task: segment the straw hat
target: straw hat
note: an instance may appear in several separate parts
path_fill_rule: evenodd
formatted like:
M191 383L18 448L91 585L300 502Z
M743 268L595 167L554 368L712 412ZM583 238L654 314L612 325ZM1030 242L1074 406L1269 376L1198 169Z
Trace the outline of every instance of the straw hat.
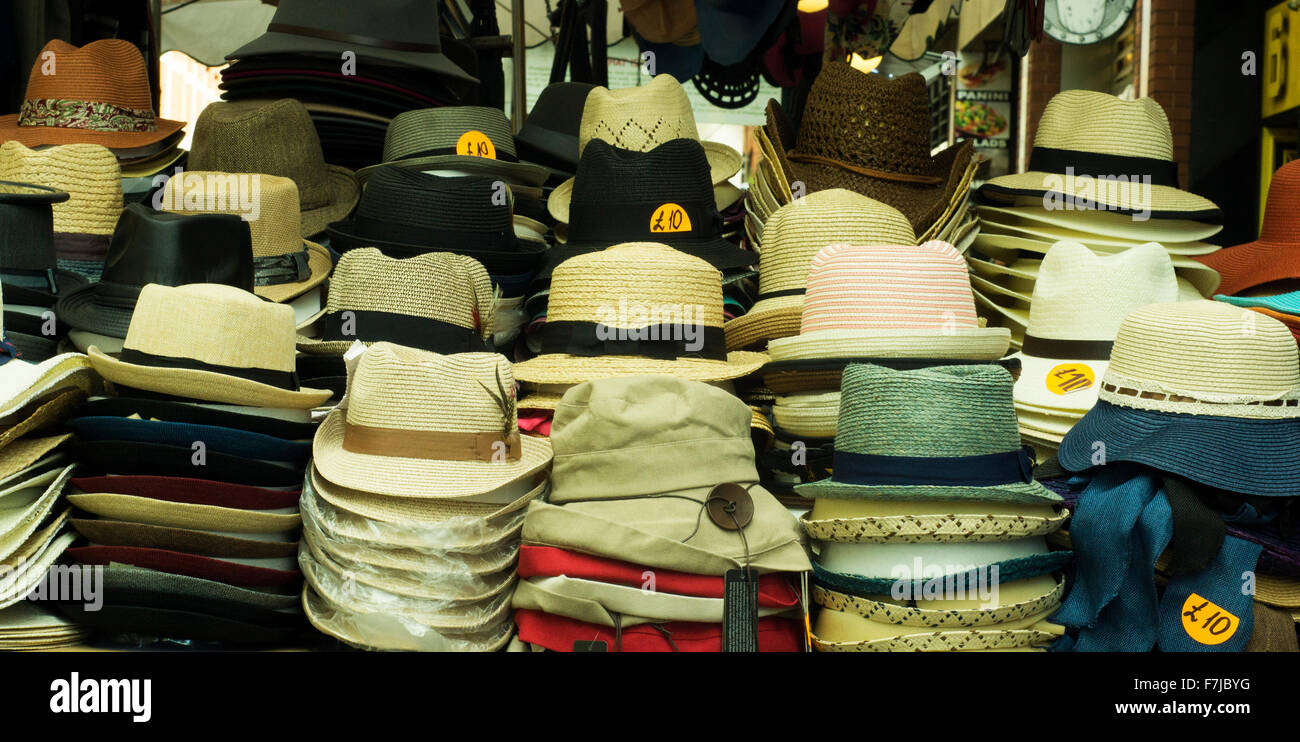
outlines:
M72 471L72 465L59 469L51 469L24 480L16 482L0 491L0 562L7 560L17 552L39 528L53 510Z
M1282 322L1252 311L1220 302L1204 300L1150 305L1129 313L1118 330L1108 368L1100 383L1099 401L1065 437L1058 455L1063 468L1077 472L1103 462L1134 461L1211 486L1249 495L1292 496L1300 484L1300 354L1292 334Z
M446 106L406 111L394 117L388 125L385 138L382 163L363 168L356 173L358 181L364 185L372 173L383 164L396 164L418 170L442 170L498 176L513 184L540 186L547 180L549 170L539 165L519 162L510 123L501 109L476 106Z
M207 505L175 502L121 494L88 493L67 495L68 501L77 508L104 518L167 527L251 534L280 534L298 529L301 521L295 507L295 512L245 510Z
M1207 199L1179 189L1177 164L1173 157L1173 138L1165 111L1152 97L1126 101L1106 93L1084 90L1069 90L1056 94L1048 103L1039 120L1027 172L996 177L981 186L980 193L994 199L1008 200L1017 196L1045 196L1073 204L1076 198L1090 200L1107 209L1129 214L1149 207L1151 217L1216 221L1221 217L1218 207ZM1127 179L1135 176L1149 177L1150 188L1136 187ZM1095 180L1099 176L1125 176L1124 180L1105 183ZM1068 167L1075 177L1064 178Z
M299 547L292 530L268 534L232 534L192 528L164 526L124 520L71 518L69 522L76 531L92 543L110 546L130 546L171 550L217 558L246 559L280 559L296 556ZM234 530L234 525L218 524L219 529Z
M1096 404L1098 381L1104 377L1113 341L1123 319L1133 310L1151 304L1177 301L1178 289L1173 267L1165 251L1153 242L1110 256L1098 256L1080 243L1062 241L1054 245L1043 260L1034 286L1029 319L1020 354L1023 370L1014 390L1017 404L1084 411Z
M254 276L254 293L270 301L286 302L321 284L330 273L332 261L328 250L319 244L303 239L299 234L300 215L297 185L291 179L272 175L223 173L189 170L168 179L161 192L161 206L164 211L188 214L233 214L244 220L250 230Z
M536 473L551 464L551 449L544 439L518 436L514 378L505 357L491 353L464 353L441 355L387 343L377 343L362 355L350 382L345 409L335 409L323 422L314 441L314 464L324 479L341 486L384 495L419 498L446 498L465 497L488 492Z
M994 233L1004 232L1024 237L1052 242L1062 239L1084 242L1095 249L1126 248L1142 242L1155 241L1166 245L1172 254L1199 255L1218 251L1218 246L1203 241L1222 231L1222 225L1185 219L1135 220L1130 216L1102 211L1048 209L1033 199L1018 199L1013 206L979 205L976 209L983 231Z
M106 379L118 385L209 402L268 407L312 408L328 400L331 392L298 387L295 375L293 310L289 306L265 302L246 291L218 284L192 284L176 288L150 284L142 288L119 359L108 356L93 346L87 350L93 367Z
M898 210L872 199L843 189L833 189L809 194L778 209L764 226L763 245L759 263L759 294L756 302L746 314L726 323L727 349L740 349L772 339L798 334L804 293L813 257L825 246L838 243L866 245L915 245L916 237L906 218Z
M761 367L767 357L761 353L727 352L724 348L721 277L717 270L704 261L659 243L627 243L594 253L574 257L557 267L553 273L546 325L542 329L541 355L515 366L515 376L523 381L542 384L576 384L591 379L640 374L663 374L700 381L718 381L746 376Z
M0 143L0 180L37 184L67 192L70 196L65 202L53 204L54 247L60 259L79 259L102 260L118 218L123 208L123 199L119 166L111 151L97 144L71 144L32 151L17 140Z
M96 393L101 386L86 356L75 353L65 353L35 364L16 359L0 366L0 426L12 426L20 423L21 419L33 414L33 410L64 391L75 389L86 394Z
M15 140L29 146L89 143L111 148L137 148L163 141L183 129L183 122L161 119L154 113L145 60L135 45L123 39L101 39L79 48L55 38L44 45L34 63L20 112L0 117L0 141Z
M1013 382L1010 373L996 365L958 366L899 371L868 364L853 364L844 371L832 478L795 487L804 497L907 499L967 499L1038 504L1059 502L1060 498L1032 479L1032 462L1021 448L1012 399Z
M952 245L938 240L918 245L858 246L838 244L822 248L812 260L803 302L800 334L771 340L768 347L772 361L848 357L957 358L990 361L1004 356L1008 348L1011 334L1004 328L979 327L965 261Z
M1223 276L1223 282L1218 288L1221 294L1231 295L1274 281L1300 278L1300 222L1293 207L1300 195L1300 164L1293 161L1282 165L1273 175L1269 184L1264 216L1257 240L1232 247L1197 259Z
M974 504L969 501L936 499L896 501L880 500L848 500L819 498L814 501L813 509L802 517L801 522L810 539L825 542L858 543L930 543L1008 541L1047 535L1058 531L1070 516L1069 509L1056 509L1049 505L1039 505L993 502Z
M307 237L320 233L330 223L345 218L358 201L360 190L351 170L325 163L318 135L310 116L301 102L288 98L272 101L214 102L206 107L195 122L193 140L187 162L193 170L235 173L259 173L289 178L297 185L300 205L300 236Z

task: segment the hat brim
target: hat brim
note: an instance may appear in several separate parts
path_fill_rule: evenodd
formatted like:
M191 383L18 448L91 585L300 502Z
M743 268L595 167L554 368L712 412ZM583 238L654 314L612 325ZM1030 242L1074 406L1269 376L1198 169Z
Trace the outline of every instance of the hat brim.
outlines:
M701 141L709 163L714 192L715 208L721 212L736 201L735 190L723 187L731 177L739 171L742 163L741 155L727 145L715 142ZM569 224L572 191L576 176L567 179L555 188L547 198L547 209L551 216L560 223Z
M292 514L241 509L170 501L138 496L106 493L67 494L69 503L80 509L104 518L164 527L193 529L231 533L262 534L288 533L299 528L300 519L296 512Z
M593 379L640 375L667 375L690 380L707 382L731 380L754 373L767 362L766 354L739 351L728 353L726 361L705 359L684 358L672 360L662 360L633 356L602 356L590 357L565 354L544 354L517 364L513 368L515 378L520 381L542 384L577 384Z
M255 286L253 292L258 296L275 303L287 302L309 291L324 282L334 267L329 251L317 243L306 241L305 248L308 252L309 278L300 282L259 286Z
M105 379L114 383L158 393L211 402L246 406L309 409L325 403L332 395L331 391L306 388L290 390L220 373L202 370L145 366L125 362L102 353L97 347L91 346L87 352L92 367Z
M57 293L4 283L0 288L3 293L3 299L6 304L48 307L53 307L61 297L83 288L89 284L88 279L80 274L61 269L55 269L54 274Z
M1263 240L1257 240L1194 258L1200 263L1222 276L1222 281L1213 290L1226 295L1233 295L1258 286L1276 281L1300 279L1300 248L1294 245ZM10 298L6 287L5 299Z
M110 519L85 519L73 518L69 522L77 532L93 543L109 546L137 546L172 550L217 558L278 559L297 556L298 542L294 540L262 540L191 528L181 528Z
M1082 471L1095 465L1094 458L1104 454L1104 463L1134 462L1190 479L1200 484L1249 495L1290 497L1300 490L1300 418L1278 419L1247 419L1141 410L1123 407L1100 400L1065 437L1057 454L1062 467L1070 471Z
M130 306L103 303L100 299L99 292L100 283L91 283L83 286L59 299L55 307L57 316L73 328L114 338L124 339L127 333L134 308L134 303Z
M300 213L300 236L306 239L322 233L329 224L343 220L352 212L360 198L360 187L352 170L334 165L326 165L326 174L330 197L326 204L309 209L303 209Z
M728 321L724 325L727 350L732 351L766 344L770 340L798 335L801 327L803 295L795 296L781 296L757 301L745 314Z
M139 148L158 143L178 132L185 126L185 122L155 118L155 130L138 132L116 131L101 131L90 129L47 126L18 126L19 113L0 116L0 141L15 140L28 147L82 143L96 144L111 149Z
M851 357L902 358L958 358L991 361L1006 355L1010 342L1010 331L1000 327L983 328L955 328L948 331L886 330L821 330L770 340L767 351L774 361Z
M995 502L1038 504L1052 504L1061 502L1063 498L1038 482L1015 482L992 486L879 485L862 485L835 481L833 473L831 478L798 485L794 489L801 496L815 499L824 497L833 499L872 498L891 500L979 500Z
M1048 535L1060 529L1070 515L1069 509L1062 509L1049 516L1002 513L981 513L973 506L970 513L945 513L865 516L815 519L815 511L810 511L801 516L801 525L812 540L852 543L927 543L1004 541Z
M302 599L303 611L314 628L351 646L371 650L442 651L498 651L510 643L515 631L513 622L507 621L489 631L467 634L451 634L445 636L435 631L425 629L415 633L399 618L383 614L362 612L335 604L307 585L303 590Z
M758 263L759 257L757 253L743 249L724 239L718 238L687 242L664 239L659 240L679 251L701 259L721 271L729 271L748 267ZM619 243L613 241L596 243L571 241L551 247L546 252L542 266L533 280L536 286L549 281L555 268L571 258L600 251Z
M359 169L355 175L362 187L376 171L386 166L395 166L410 170L449 169L475 174L502 176L508 183L537 187L543 186L551 173L545 166L524 162L514 162L482 157L450 154L414 157L380 163Z
M330 224L326 229L332 248L340 253L362 247L375 247L387 256L400 259L414 257L432 252L452 252L469 256L479 261L490 275L518 275L535 271L546 250L546 244L514 237L513 242L517 249L513 251L496 251L473 250L460 247L445 247L430 245L417 245L365 237L355 233L355 222L351 219Z
M994 177L979 188L980 196L1006 201L1023 196L1040 197L1050 193L1071 203L1082 195L1095 204L1105 205L1107 211L1119 214L1133 215L1141 211L1128 208L1128 204L1149 204L1151 219L1184 219L1208 222L1222 221L1222 213L1214 203L1198 195L1169 186L1140 184L1141 189L1149 188L1149 195L1138 197L1127 181L1115 181L1104 188L1098 188L1092 180L1064 179L1062 175L1038 171L1027 172ZM1053 189L1043 186L1048 179L1063 181L1062 186L1072 185L1072 188Z
M280 54L327 54L335 58L345 51L352 52L359 57L397 63L403 66L414 67L458 80L475 83L480 81L464 71L442 52L414 52L279 32L269 31L225 56L226 61Z

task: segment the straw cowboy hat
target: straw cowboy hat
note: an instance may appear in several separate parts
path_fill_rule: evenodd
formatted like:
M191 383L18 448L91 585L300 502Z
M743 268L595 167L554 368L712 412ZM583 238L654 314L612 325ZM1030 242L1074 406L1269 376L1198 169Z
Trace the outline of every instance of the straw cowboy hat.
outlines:
M1165 251L1153 242L1115 255L1099 256L1079 243L1062 241L1054 245L1043 260L1034 286L1027 327L1021 351L1022 372L1014 390L1016 403L1084 412L1095 404L1100 380L1104 377L1115 335L1127 313L1146 305L1177 301L1178 289L1173 267Z
M153 110L148 73L143 56L135 45L123 39L101 39L79 48L55 38L45 45L34 63L20 112L0 117L0 141L15 140L29 146L88 143L116 149L137 148L163 141L183 129L183 122L160 119Z
M956 366L900 371L868 364L854 364L845 368L832 478L796 486L796 491L804 497L850 498L980 500L1037 504L1058 502L1060 498L1032 479L1032 461L1021 448L1012 399L1013 382L1010 373L996 365Z
M388 125L384 145L382 164L395 164L418 170L449 170L458 174L472 173L498 176L513 184L540 186L547 180L549 172L545 167L519 161L509 121L501 109L476 106L448 106L406 111L395 116ZM357 179L364 185L370 176L381 165L373 165L357 171Z
M306 324L314 324L321 338L298 336L298 350L310 354L341 355L357 340L367 343L386 341L438 353L450 353L489 350L486 341L493 332L494 298L490 280L482 265L470 257L448 253L429 253L405 259L389 258L375 248L360 248L345 253L338 263L330 283L326 307Z
M318 134L307 110L299 100L285 98L274 101L255 100L230 102L220 101L207 105L195 123L193 140L187 162L192 170L234 173L258 173L290 178L297 187L300 210L300 235L305 238L318 234L330 223L345 218L359 200L360 189L351 170L325 163Z
M1098 395L1099 401L1065 437L1059 453L1060 464L1069 471L1080 471L1102 463L1130 461L1182 476L1198 483L1248 495L1291 497L1300 485L1300 357L1292 334L1279 320L1221 302L1203 300L1149 305L1131 312L1120 325Z
M102 261L123 206L121 175L117 161L109 150L94 144L71 144L34 150L17 141L7 141L0 145L0 180L37 184L66 192L70 196L67 200L53 204L53 240L58 259Z
M641 374L663 374L701 381L719 381L741 377L756 371L766 360L764 353L726 352L723 331L721 278L717 269L700 259L658 243L627 243L594 253L574 257L554 269L547 318L541 334L541 355L514 366L516 379L539 384L576 384L589 379Z
M1168 120L1161 105L1151 97L1127 101L1106 93L1084 90L1069 90L1056 94L1048 103L1039 120L1027 172L994 177L979 187L980 194L991 199L1009 201L1018 196L1044 197L1073 205L1081 200L1094 202L1098 209L1130 214L1149 208L1151 218L1218 221L1222 214L1213 202L1179 188L1177 164L1173 156L1173 139Z
M878 201L843 189L832 189L812 193L778 209L764 226L764 241L759 263L759 293L756 302L747 313L728 322L726 328L727 349L739 349L762 344L769 340L799 334L804 293L813 257L825 246L838 243L862 245L913 245L917 241L911 226L900 211Z
M1292 161L1279 168L1273 175L1269 184L1265 212L1258 239L1198 258L1202 263L1218 272L1224 278L1218 289L1221 294L1232 295L1272 282L1300 278L1300 224L1292 208L1300 194L1300 163Z
M533 475L551 464L551 448L544 439L518 436L514 379L505 357L491 353L464 353L441 355L388 343L377 343L362 355L350 380L346 408L334 409L323 422L314 441L314 464L324 479L344 487L393 496L423 498L455 498L481 494Z
M684 89L673 75L656 75L647 85L613 90L599 86L591 90L586 99L579 134L579 155L593 139L600 139L617 148L645 152L673 139L684 138L699 141L705 150L712 183L719 186L738 172L743 162L740 154L726 145L717 142L701 141L689 100ZM567 214L573 186L573 179L569 179L556 188L548 198L548 208L557 221L566 221L560 216Z
M120 357L110 357L93 346L88 349L91 364L106 379L120 386L210 402L263 407L312 408L328 400L330 391L299 388L294 371L294 311L287 305L265 302L249 292L218 284L192 284L175 288L150 284L141 290Z
M882 75L865 74L838 60L825 64L808 94L797 137L787 136L791 128L779 103L770 102L768 110L778 136L772 143L779 168L788 183L802 182L805 194L838 187L868 196L902 211L918 235L925 234L954 202L966 195L958 189L970 165L974 146L966 140L930 156L930 101L925 80L917 73L889 79Z

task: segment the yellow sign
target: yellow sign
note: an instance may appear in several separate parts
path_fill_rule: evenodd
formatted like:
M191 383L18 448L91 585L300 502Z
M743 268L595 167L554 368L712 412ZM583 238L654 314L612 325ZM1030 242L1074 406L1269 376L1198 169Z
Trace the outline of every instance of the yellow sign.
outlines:
M1095 382L1095 373L1088 365L1080 363L1059 364L1049 371L1046 378L1046 388L1054 394L1062 396L1091 388Z
M690 232L692 227L689 217L681 206L673 203L666 203L657 208L650 219L650 232L655 233L667 233Z
M463 155L496 159L496 154L494 146L489 137L482 132L475 130L470 130L461 135L456 146L456 154Z
M1234 615L1195 593L1191 593L1183 604L1181 617L1184 630L1193 640L1205 645L1217 645L1225 642L1233 636L1240 624L1240 619Z

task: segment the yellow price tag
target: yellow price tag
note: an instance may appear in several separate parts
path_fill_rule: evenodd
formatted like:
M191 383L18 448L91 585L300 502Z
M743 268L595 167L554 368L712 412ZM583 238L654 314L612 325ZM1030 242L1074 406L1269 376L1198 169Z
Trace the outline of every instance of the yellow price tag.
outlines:
M1048 372L1046 379L1046 388L1054 394L1062 396L1091 388L1095 382L1095 373L1090 366L1080 363L1058 364Z
M650 219L650 232L655 233L675 233L692 231L692 226L688 215L682 207L674 203L666 203L657 208Z
M1224 643L1232 637L1240 625L1240 619L1231 613L1195 593L1191 593L1183 604L1181 617L1184 630L1193 640L1205 645L1216 645Z
M470 130L461 135L457 143L456 154L492 159L496 159L495 147L489 137L482 132L475 130Z

